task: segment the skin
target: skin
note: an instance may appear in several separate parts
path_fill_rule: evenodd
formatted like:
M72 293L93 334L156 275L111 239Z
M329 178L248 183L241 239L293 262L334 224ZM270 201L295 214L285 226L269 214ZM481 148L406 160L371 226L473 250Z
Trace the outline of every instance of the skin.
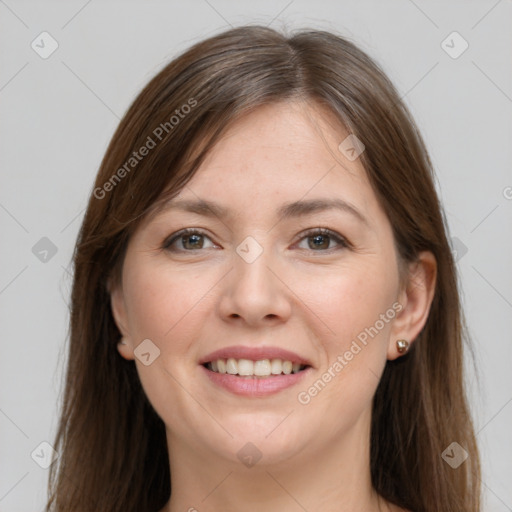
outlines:
M232 216L220 220L178 210L162 212L139 227L128 244L121 282L111 293L113 315L125 341L117 346L122 357L134 360L144 389L153 406L166 425L171 473L172 497L161 512L196 511L357 511L400 510L380 498L370 486L369 441L372 399L387 360L398 358L396 339L405 339L412 343L426 322L433 295L436 270L435 258L428 252L421 253L417 262L406 265L407 283L400 287L398 263L391 226L370 185L360 160L349 161L337 148L349 133L318 105L290 102L263 106L234 123L176 199L209 199L233 210ZM232 345L276 346L296 352L310 360L314 369L305 381L266 398L240 397L212 385L198 365L199 359L217 349ZM307 405L299 402L297 396L319 379L365 328L376 325L376 321L398 301L402 308L352 359ZM347 212L327 210L302 217L278 221L275 210L283 203L303 199L338 197L350 202L366 217L368 226ZM179 236L172 252L162 248L166 239L183 228L198 228L206 233L187 247ZM236 247L249 235L263 247L262 255L249 264L237 254ZM143 339L149 339L160 349L160 356L146 367L133 353ZM313 243L314 234L303 234L307 229L325 227L351 242L348 248L326 236L318 249ZM263 457L250 469L240 462L236 453L250 441Z

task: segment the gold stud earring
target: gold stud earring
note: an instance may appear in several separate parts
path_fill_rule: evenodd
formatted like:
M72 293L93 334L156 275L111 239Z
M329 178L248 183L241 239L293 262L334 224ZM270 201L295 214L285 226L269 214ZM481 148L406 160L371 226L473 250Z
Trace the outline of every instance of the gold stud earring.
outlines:
M397 340L396 343L397 350L399 354L403 354L407 352L409 348L409 343L407 340L401 339L399 340Z

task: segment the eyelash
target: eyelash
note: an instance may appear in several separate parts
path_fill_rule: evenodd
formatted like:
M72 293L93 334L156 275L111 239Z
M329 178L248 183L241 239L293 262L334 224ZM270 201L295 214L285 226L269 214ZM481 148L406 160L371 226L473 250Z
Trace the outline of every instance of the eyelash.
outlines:
M313 252L317 252L330 253L334 250L340 250L340 248L346 249L351 247L350 243L343 237L330 229L322 228L313 228L303 233L298 241L299 242L306 238L316 235L327 235L341 247L336 248L336 247L324 250L315 251L311 250ZM171 246L182 237L188 235L201 235L210 238L204 231L194 228L186 228L172 235L164 241L162 248L170 252L192 253L196 251L196 249L189 250L185 249L172 249Z

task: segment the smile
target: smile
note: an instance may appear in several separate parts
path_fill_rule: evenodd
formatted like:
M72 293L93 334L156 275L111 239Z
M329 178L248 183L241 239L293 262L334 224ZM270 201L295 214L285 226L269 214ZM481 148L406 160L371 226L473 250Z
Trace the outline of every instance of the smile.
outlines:
M306 369L308 365L293 362L289 360L283 360L278 358L270 359L263 359L255 361L243 358L239 359L232 358L224 359L221 358L204 364L207 369L216 373L234 375L247 378L257 378L274 377L274 376L295 374Z
M199 366L214 387L228 392L235 395L251 398L261 398L276 394L299 383L307 375L314 369L310 366L292 362L288 360L273 359L253 360L229 358L227 359L219 359L205 363Z

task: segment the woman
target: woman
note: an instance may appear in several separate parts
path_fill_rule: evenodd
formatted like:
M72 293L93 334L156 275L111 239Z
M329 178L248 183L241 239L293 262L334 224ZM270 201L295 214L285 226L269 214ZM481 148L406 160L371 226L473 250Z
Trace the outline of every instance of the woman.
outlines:
M390 81L372 60L347 39L323 31L303 31L288 37L268 28L249 26L230 30L193 46L161 71L138 96L117 129L101 165L76 246L67 383L55 446L61 457L51 468L48 510L155 511L307 510L352 511L479 511L479 459L462 380L463 323L455 269L428 154L411 117Z

